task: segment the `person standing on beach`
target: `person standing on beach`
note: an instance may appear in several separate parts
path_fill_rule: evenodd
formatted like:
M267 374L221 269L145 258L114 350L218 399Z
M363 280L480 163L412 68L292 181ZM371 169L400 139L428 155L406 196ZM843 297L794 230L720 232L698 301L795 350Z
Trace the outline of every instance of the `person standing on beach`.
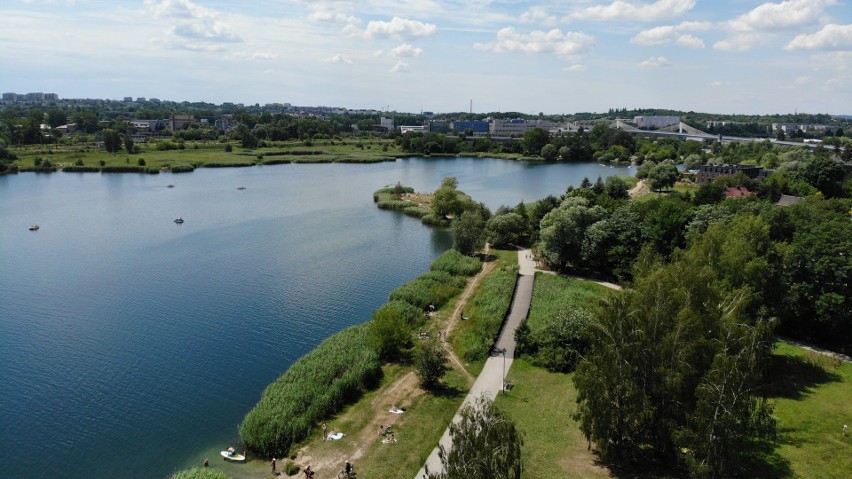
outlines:
M326 422L323 422L322 426L323 434L323 441L327 440L327 433L328 427Z
M273 457L271 464L272 473L275 474L276 474L276 459Z
M205 468L209 467L209 460L207 457L204 462L204 463L203 467Z

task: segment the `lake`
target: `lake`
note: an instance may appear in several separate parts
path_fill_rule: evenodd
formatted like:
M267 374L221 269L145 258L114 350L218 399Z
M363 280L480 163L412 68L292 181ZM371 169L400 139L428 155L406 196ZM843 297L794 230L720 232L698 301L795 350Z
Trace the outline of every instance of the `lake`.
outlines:
M0 442L0 477L165 477L178 469L200 465L206 455L231 445L239 447L237 426L267 386L296 360L334 332L368 320L393 289L427 271L430 263L452 245L449 234L401 214L377 209L371 199L375 189L400 182L421 191L435 191L443 177L456 176L459 189L491 208L560 194L586 177L634 173L633 169L587 164L538 164L492 159L409 159L377 164L304 164L197 170L193 173L149 175L125 174L29 173L0 177ZM40 231L28 231L28 225L38 223Z

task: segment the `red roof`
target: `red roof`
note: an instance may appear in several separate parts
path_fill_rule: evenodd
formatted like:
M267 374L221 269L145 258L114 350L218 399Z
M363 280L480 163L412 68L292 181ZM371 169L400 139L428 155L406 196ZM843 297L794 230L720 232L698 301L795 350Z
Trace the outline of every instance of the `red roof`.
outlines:
M750 191L745 187L729 187L725 190L724 194L726 198L730 198L745 197L752 196L754 193Z

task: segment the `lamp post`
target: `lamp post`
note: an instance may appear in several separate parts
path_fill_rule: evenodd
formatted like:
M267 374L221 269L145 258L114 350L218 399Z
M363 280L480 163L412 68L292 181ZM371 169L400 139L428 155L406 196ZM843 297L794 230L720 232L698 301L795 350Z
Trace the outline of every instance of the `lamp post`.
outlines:
M501 348L496 351L500 353L501 353L503 357L503 373L501 377L501 389L504 395L505 393L505 360L506 348Z

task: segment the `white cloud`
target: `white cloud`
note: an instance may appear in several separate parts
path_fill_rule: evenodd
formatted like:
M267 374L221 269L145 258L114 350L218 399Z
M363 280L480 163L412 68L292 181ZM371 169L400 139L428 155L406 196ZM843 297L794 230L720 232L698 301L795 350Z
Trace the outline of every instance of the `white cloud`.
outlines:
M536 23L551 27L557 25L558 21L557 17L547 12L546 9L540 6L533 6L522 14L519 19L523 23L529 24Z
M774 30L817 23L826 6L832 6L838 4L837 0L789 0L779 3L764 3L729 22L729 27L736 31L746 32Z
M638 67L647 69L654 68L658 68L672 65L671 62L663 56L659 56L657 57L652 57L640 63Z
M316 22L322 22L352 25L358 24L362 21L359 18L352 15L348 15L344 13L321 9L317 9L308 16L309 20Z
M796 86L804 86L810 83L811 83L812 79L810 76L799 76L794 80L793 84Z
M594 37L581 32L563 32L558 28L545 32L538 29L527 34L518 32L513 27L507 27L498 31L496 41L488 43L476 43L474 47L481 50L499 52L497 53L518 51L529 53L554 53L558 55L575 55L580 54L591 48L595 43Z
M405 38L413 38L434 36L438 30L436 25L413 20L394 17L390 22L384 21L370 21L367 26L364 35L367 38L382 38L386 37Z
M389 72L394 73L405 73L410 71L410 66L407 62L400 60L389 70Z
M584 65L580 64L575 64L568 67L563 68L562 71L574 73L578 73L585 72L588 68Z
M691 10L696 5L696 0L659 0L650 3L621 0L616 0L608 5L599 5L584 8L569 15L566 19L596 20L600 21L623 20L655 21L664 19L675 18Z
M784 48L788 50L852 50L852 24L847 25L827 24L819 31L811 35L803 34L797 36Z
M705 44L703 40L697 37L690 35L684 35L679 37L676 41L677 44L680 45L693 48L704 48Z
M168 30L168 38L162 39L164 43L173 48L181 48L194 51L220 51L223 47L215 45L205 45L205 43L238 43L243 41L233 28L221 20L218 12L196 4L188 0L163 0L159 2L152 0L145 0L145 6L155 19L165 20L173 25Z
M390 55L397 57L415 57L420 55L423 51L421 48L415 47L410 44L402 44L390 50Z
M252 54L252 59L270 60L278 58L278 54L270 52L256 52Z
M341 54L339 53L338 53L331 57L326 60L328 63L343 64L352 64L352 61Z
M764 38L762 35L755 33L751 33L747 34L740 34L730 38L716 42L713 48L717 50L731 52L744 52L750 50Z
M642 31L633 37L630 42L634 44L645 45L656 45L674 42L679 45L695 48L704 48L704 41L701 39L692 35L681 33L685 31L705 30L711 27L707 22L683 22L678 25L661 26Z

